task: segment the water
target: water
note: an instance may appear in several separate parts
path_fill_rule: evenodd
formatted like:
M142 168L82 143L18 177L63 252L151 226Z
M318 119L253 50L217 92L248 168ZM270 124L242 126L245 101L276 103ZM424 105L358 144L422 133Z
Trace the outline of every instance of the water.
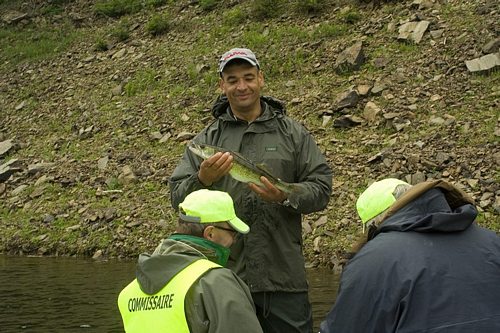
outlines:
M35 332L39 333L52 332L101 332L123 332L121 318L116 303L117 294L134 278L135 261L95 261L88 259L0 256L0 333L19 332ZM315 332L334 301L338 284L338 275L327 269L309 269L308 274L310 285L310 295L315 323Z

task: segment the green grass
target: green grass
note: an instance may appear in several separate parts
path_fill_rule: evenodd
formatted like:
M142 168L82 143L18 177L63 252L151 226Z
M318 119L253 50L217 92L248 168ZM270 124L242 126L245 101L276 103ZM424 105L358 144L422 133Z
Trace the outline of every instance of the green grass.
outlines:
M455 143L462 147L468 147L472 145L481 145L487 142L493 143L499 140L494 134L499 114L493 115L487 110L480 108L476 109L476 113L472 118L468 113L469 108L462 108L451 113L456 117L457 122L466 125L458 127L458 132L462 134ZM471 131L479 134L470 136Z
M412 43L407 43L395 41L385 43L372 50L370 54L372 58L381 57L398 57L402 56L406 58L409 57L420 55L420 47Z
M147 181L145 182L143 182L140 186L141 190L145 191L147 193L159 193L164 189L163 185L160 184L155 182Z
M49 4L49 5L42 8L41 13L44 15L59 15L63 13L64 12L64 8L57 4Z
M237 6L236 8L231 9L228 11L226 13L223 17L223 24L227 26L232 27L237 26L243 24L248 17L247 13Z
M297 26L291 27L284 26L282 27L275 27L270 34L270 39L274 41L281 41L286 40L290 43L297 43L295 44L302 43L308 41L310 37L309 33L306 28Z
M244 33L241 39L242 40L242 44L251 49L258 49L262 48L269 43L269 36L262 33L262 31L253 30L249 30Z
M475 15L477 8L476 2L464 3L460 5L450 3L446 3L442 5L440 10L442 17L450 23L456 24L459 23L463 29L459 29L462 33L465 29L477 29L478 24L482 23L477 21L477 16Z
M312 31L311 37L315 39L332 38L342 36L345 34L349 31L348 27L342 24L330 23L326 22L328 23L321 23L317 28Z
M289 73L300 71L303 67L307 65L310 60L310 56L307 51L302 49L298 49L293 53L293 57L287 57L279 59L275 59L267 62L265 69L266 73L271 77L276 80L289 78Z
M264 93L288 102L288 115L304 123L317 139L321 148L329 152L336 181L345 182L332 197L331 207L320 214L328 214L329 222L304 240L310 257L333 255L350 246L352 236L360 231L353 204L368 179L391 171L391 167L365 165L367 159L389 147L391 138L397 137L394 151L418 141L426 142L421 155L432 161L432 150L440 145L424 139L438 130L443 135L435 140L453 140L457 154L470 153L470 147L482 147L499 141L494 132L499 116L494 87L500 84L499 71L483 75L460 76L467 90L461 91L432 80L434 69L428 66L415 67L415 63L428 57L430 44L426 43L415 44L396 42L397 32L385 29L387 23L407 19L402 10L406 5L393 2L369 9L346 0L334 5L341 9L329 12L326 5L310 17L307 8L297 12L298 1L231 1L231 8L225 7L226 1L217 1L216 7L206 11L195 1L175 17L176 25L166 34L148 33L148 23L157 15L177 13L182 4L175 0L99 1L105 18L94 15L96 7L87 9L93 20L92 26L78 29L66 23L58 30L48 23L37 26L4 26L0 31L0 68L7 70L23 85L8 81L0 98L6 105L7 122L2 131L20 138L21 148L4 157L56 162L56 167L49 172L57 178L55 183L46 183L43 196L29 199L36 176L24 183L31 185L20 195L19 207L11 202L7 191L0 209L2 224L2 239L28 252L42 246L52 252L92 255L94 251L101 248L108 252L134 255L157 240L160 218L168 224L164 235L174 227L176 215L169 205L169 192L165 181L186 147L174 138L181 130L196 133L212 120L210 113L201 111L211 105L218 92L216 66L218 56L227 49L239 46L252 48L259 57L266 77ZM395 98L390 100L380 96L370 96L350 111L358 117L364 103L369 99L388 112L406 105L408 96L419 98L413 124L399 133L383 121L378 127L364 126L346 129L332 127L333 120L340 115L335 113L331 122L323 129L321 112L331 106L338 94L350 87L391 76L397 68L405 68L417 74L404 83L406 91L400 96L393 88L401 85L389 82L388 87ZM485 27L483 22L471 23L475 8L460 4L437 4L450 37L445 46L432 49L432 55L451 67L464 54L453 38L467 32L461 39L471 38L483 45ZM356 39L371 14L391 18L375 24L381 28L366 36L365 50L368 60L359 71L342 74L335 73L333 66L338 53ZM70 0L51 0L39 8L47 23L72 10ZM151 167L155 174L139 178L136 183L128 184L118 179L124 164L133 167ZM111 221L87 221L87 214L107 208L116 207L119 215ZM66 77L58 66L69 64L65 51L75 61L94 55L92 63L80 69L69 68L70 77ZM446 128L429 124L430 116L446 114L456 117L457 123ZM322 234L325 229L334 232L336 237L322 238L322 254L312 253L313 238ZM110 59L107 45L132 50L122 59ZM493 222L488 214L499 215L490 209L480 215L481 223L490 225L498 231L500 222ZM164 143L151 139L151 133L160 130L174 136ZM446 104L432 103L425 93L435 91L447 98ZM110 150L111 158L106 171L98 170L97 161ZM111 89L127 78L123 96L111 96ZM379 57L391 59L386 68L376 68L370 60ZM0 0L0 10L18 6L20 2ZM92 125L94 129L89 137L83 137L77 132ZM45 213L57 217L51 224L41 224ZM457 26L457 14L464 15L469 26ZM73 176L74 184L63 186L57 180ZM48 65L61 80L47 79ZM43 233L51 235L48 242L36 238ZM66 227L81 224L81 229L67 232ZM114 238L122 228L127 240ZM258 4L265 13L259 17L254 10ZM140 25L132 32L128 22L136 22ZM434 174L440 171L428 166L425 172ZM305 218L314 222L319 214L311 214ZM27 103L20 111L14 107L23 101ZM98 195L98 190L121 190ZM499 182L500 172L489 172ZM129 222L138 222L139 226L125 227ZM314 1L303 0L304 5L315 5ZM302 101L298 104L289 103L295 97ZM209 65L209 70L200 70L199 65ZM75 52L70 48L75 45L83 48ZM337 156L347 156L352 165ZM450 78L462 69L458 68L450 73ZM145 56L136 61L135 56L141 53ZM464 124L470 124L469 130L464 132ZM351 219L349 223L339 223L343 219ZM10 226L2 221L16 221ZM115 32L120 27L124 35ZM121 40L129 44L113 43ZM374 144L363 144L372 139Z
M15 225L7 226L3 225L2 241L0 247L0 251L7 249L21 251L26 254L39 252L44 253L53 253L74 254L91 256L99 249L110 251L109 255L115 255L122 250L116 251L112 245L118 228L126 223L124 217L128 215L128 201L125 195L119 196L117 200L111 201L110 197L95 198L95 195L80 196L76 199L69 196L56 185L49 185L45 194L51 197L52 206L44 206L43 212L39 213L30 209L17 209L9 210L4 205L0 206L0 221L16 221ZM157 221L161 218L169 220L173 219L164 204L168 201L166 194L158 195L163 191L159 185L144 183L140 188L140 192L154 192L158 199L146 203L149 212L147 221ZM117 207L119 216L108 222L99 219L95 221L87 221L86 218L92 214L97 214L101 210L112 206ZM71 209L70 201L87 200L87 210L80 214ZM43 218L46 213L53 215L55 219L48 223L43 223ZM83 227L68 232L67 228L79 224ZM49 234L48 238L43 240L38 236ZM138 252L140 248L132 248L131 253ZM156 227L158 231L166 226ZM58 212L64 212L64 215L59 215ZM81 191L74 191L75 195ZM166 227L171 229L172 225Z
M158 74L155 69L150 68L146 69L139 70L131 80L125 85L124 89L127 96L133 96L146 93L156 88L158 84L155 78Z
M116 177L112 177L108 179L107 179L106 183L107 187L107 190L111 190L111 191L124 189L123 188L123 185L121 181L117 178Z
M14 27L0 28L0 43L2 46L0 49L0 62L9 62L12 66L24 61L37 61L49 58L63 53L80 35L70 26L59 28L44 26L38 27L33 26L23 29Z

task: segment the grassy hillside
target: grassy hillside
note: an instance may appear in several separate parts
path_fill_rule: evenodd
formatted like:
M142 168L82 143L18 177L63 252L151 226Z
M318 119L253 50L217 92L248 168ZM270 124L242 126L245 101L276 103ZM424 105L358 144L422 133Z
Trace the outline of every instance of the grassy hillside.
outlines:
M341 265L361 228L353 206L358 194L372 181L389 175L413 182L441 177L458 185L474 197L480 210L479 223L500 233L500 144L500 77L498 69L472 74L464 62L485 55L484 46L499 36L500 4L489 0L441 0L369 2L342 0L251 1L83 0L22 1L0 0L0 143L0 163L6 171L0 174L0 251L8 253L74 255L134 256L139 252L152 250L159 240L172 231L176 216L170 205L167 180L190 138L212 120L208 109L218 93L216 66L219 55L231 47L249 47L258 55L266 77L265 93L287 102L288 113L310 129L334 170L334 190L327 210L304 217L305 254L312 265ZM399 30L406 22L429 22L420 42L399 38ZM338 64L342 51L360 41L364 58L357 68ZM348 94L352 97L346 108L341 96Z

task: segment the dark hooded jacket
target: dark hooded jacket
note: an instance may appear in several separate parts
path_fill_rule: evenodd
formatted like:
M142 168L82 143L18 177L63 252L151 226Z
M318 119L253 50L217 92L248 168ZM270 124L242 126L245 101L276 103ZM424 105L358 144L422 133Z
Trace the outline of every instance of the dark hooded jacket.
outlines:
M474 221L478 212L467 197L460 200L460 191L449 184L441 186L443 182L434 182L434 186L417 186L395 203L380 226L377 235L371 240L352 258L343 271L335 305L321 324L321 333L369 333L409 332L500 333L500 238L493 232L480 227Z
M211 269L198 279L189 290L184 303L187 322L191 333L208 333L231 332L237 327L239 333L263 333L256 315L253 302L248 288L242 280L231 270L222 267ZM193 262L200 259L207 259L217 263L217 255L213 248L202 246L200 242L196 242L194 236L180 235L174 235L174 237L163 240L152 255L146 254L140 254L136 272L137 280L143 292L151 295L158 292L179 272Z
M271 291L302 292L307 291L306 273L302 251L301 214L319 211L327 206L331 192L332 172L325 159L312 137L303 126L286 116L283 103L268 97L261 97L262 115L252 123L236 119L232 113L226 98L222 97L215 103L212 112L216 120L194 138L195 142L213 145L237 152L257 164L264 164L273 175L288 183L294 183L298 190L287 197L293 207L285 207L278 204L265 202L259 198L249 189L248 185L237 181L228 175L212 185L211 189L227 191L234 200L237 216L247 223L251 229L250 233L239 238L232 247L228 267L236 271L249 286L252 292ZM187 149L180 163L174 171L170 179L172 205L177 209L179 204L188 193L205 187L198 181L197 173L202 160Z

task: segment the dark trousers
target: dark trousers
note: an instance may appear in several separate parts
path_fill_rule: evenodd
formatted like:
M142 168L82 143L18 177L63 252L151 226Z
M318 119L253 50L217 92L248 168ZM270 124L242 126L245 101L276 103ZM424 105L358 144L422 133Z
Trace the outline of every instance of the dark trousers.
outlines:
M255 304L257 316L262 327L264 333L312 333L313 328L312 311L307 292L299 292L295 293L289 292L260 292L256 293L252 293L253 300Z

